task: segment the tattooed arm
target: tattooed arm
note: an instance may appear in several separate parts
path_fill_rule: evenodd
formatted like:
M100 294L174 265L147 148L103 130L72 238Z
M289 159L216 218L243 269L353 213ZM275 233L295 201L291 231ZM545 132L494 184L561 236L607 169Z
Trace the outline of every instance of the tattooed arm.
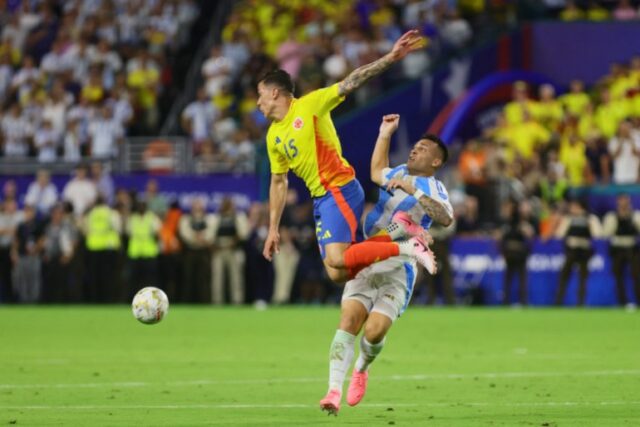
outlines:
M387 188L390 190L398 188L402 189L406 193L414 196L422 207L427 215L432 218L435 222L447 227L453 222L453 217L451 212L440 202L417 190L410 180L406 179L395 178L388 181Z
M437 201L426 195L422 195L418 200L418 201L428 215L436 222L446 227L448 227L453 222L453 218L451 214L445 207L443 204Z
M395 62L403 58L410 52L423 47L426 45L425 39L422 38L417 30L411 30L406 33L399 39L395 43L391 52L379 59L371 63L362 66L354 70L344 79L339 84L339 95L346 96L361 86L367 81L373 77L381 73Z

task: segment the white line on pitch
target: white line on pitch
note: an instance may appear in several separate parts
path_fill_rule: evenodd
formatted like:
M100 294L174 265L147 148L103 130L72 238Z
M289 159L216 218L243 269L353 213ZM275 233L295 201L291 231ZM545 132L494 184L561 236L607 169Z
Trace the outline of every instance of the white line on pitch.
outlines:
M205 409L298 409L317 408L319 405L305 404L188 404L184 405L117 405L113 406L107 405L56 405L48 405L0 406L0 409L9 410L133 410L182 410ZM445 407L449 406L462 407L554 407L581 406L633 406L640 405L640 401L552 401L550 402L519 402L507 403L485 402L432 402L410 403L382 403L360 404L361 407L382 408L407 407Z
M85 388L116 387L129 388L133 387L166 386L170 387L183 386L206 385L261 384L284 383L311 383L327 381L325 377L294 377L290 378L255 379L201 380L169 381L160 383L144 382L116 382L94 383L22 384L0 384L0 389L41 388ZM601 371L564 372L512 372L464 373L398 375L371 377L376 381L409 381L432 380L470 379L480 378L487 379L512 378L566 377L616 376L640 376L640 370L603 370Z

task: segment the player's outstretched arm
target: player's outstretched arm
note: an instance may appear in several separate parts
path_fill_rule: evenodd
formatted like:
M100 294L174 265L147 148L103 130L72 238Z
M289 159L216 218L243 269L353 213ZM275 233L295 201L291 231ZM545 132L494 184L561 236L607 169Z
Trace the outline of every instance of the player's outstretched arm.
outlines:
M391 137L398 127L400 115L396 114L391 114L383 116L383 117L375 147L372 155L370 168L371 180L378 185L381 186L383 182L383 170L389 166L389 149Z
M354 70L344 79L339 84L339 95L346 96L361 86L367 81L373 77L381 73L389 67L395 62L405 57L408 53L426 46L425 40L417 30L410 30L397 40L390 52L381 58L371 63L362 66Z
M267 260L272 261L273 255L279 253L279 243L280 239L279 230L279 225L286 201L286 197L288 186L287 174L272 174L271 178L269 198L269 216L270 218L268 235L264 245L263 255Z

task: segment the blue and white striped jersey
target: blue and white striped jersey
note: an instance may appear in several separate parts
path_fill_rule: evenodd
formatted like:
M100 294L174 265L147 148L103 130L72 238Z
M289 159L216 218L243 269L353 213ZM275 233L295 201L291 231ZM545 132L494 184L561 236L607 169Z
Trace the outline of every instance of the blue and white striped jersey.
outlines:
M398 211L404 211L408 213L413 221L428 230L433 221L414 197L399 189L394 190L392 195L384 189L380 189L379 199L374 208L367 216L364 223L364 233L366 237L371 237L389 225L394 214ZM378 288L385 285L401 286L406 288L403 305L399 312L400 315L406 310L414 289L417 272L416 261L407 256L400 255L373 264L362 270L356 277L362 280L366 280L369 285ZM443 184L434 177L409 176L407 165L403 164L394 168L384 168L383 173L383 187L393 178L410 179L413 186L440 203L453 215L453 211L448 194Z
M394 214L398 211L404 211L408 213L414 222L427 229L431 226L432 220L426 213L416 198L400 189L394 190L392 194L380 188L379 199L374 208L365 218L364 227L364 233L366 237L372 236L389 225ZM409 175L406 163L394 168L384 168L383 173L383 187L393 178L410 179L414 187L422 191L428 196L439 202L453 215L453 211L447 191L443 184L434 177L413 176Z

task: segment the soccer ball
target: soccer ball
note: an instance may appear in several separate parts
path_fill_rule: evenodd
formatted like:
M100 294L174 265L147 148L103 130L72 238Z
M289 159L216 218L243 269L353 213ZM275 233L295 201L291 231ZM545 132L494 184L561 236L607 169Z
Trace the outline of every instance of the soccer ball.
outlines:
M159 322L168 313L169 303L167 295L160 289L155 287L145 287L138 291L134 297L132 303L132 311L135 318L145 324L154 324Z

